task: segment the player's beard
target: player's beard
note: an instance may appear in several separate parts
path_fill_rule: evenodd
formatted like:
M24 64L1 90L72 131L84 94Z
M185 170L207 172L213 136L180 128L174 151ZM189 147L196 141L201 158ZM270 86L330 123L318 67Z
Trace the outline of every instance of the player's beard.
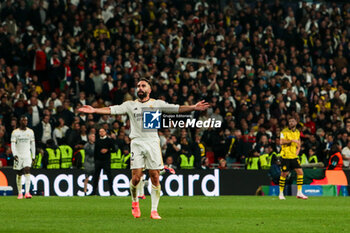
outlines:
M295 130L296 129L296 125L292 124L294 125L289 125L289 129L291 130Z
M142 100L143 99L147 97L147 92L144 92L140 90L140 91L137 92L138 97Z

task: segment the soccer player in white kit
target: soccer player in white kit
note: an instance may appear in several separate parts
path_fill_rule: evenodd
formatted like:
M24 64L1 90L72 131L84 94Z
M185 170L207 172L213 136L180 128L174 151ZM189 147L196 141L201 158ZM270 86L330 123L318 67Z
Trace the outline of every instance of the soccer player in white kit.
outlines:
M102 108L95 108L86 105L79 109L80 112L103 114L128 114L131 124L131 131L130 135L131 141L131 154L130 167L132 171L132 179L130 183L130 190L132 198L132 213L135 218L139 218L141 215L137 194L137 187L143 174L142 169L148 169L152 184L151 195L151 201L152 205L151 216L152 219L161 219L157 211L161 189L159 180L160 170L164 169L160 145L160 140L157 131L146 132L142 129L143 125L142 118L142 108L151 108L155 110L160 109L168 113L177 113L190 112L196 110L203 111L210 107L208 103L201 101L194 105L188 106L181 106L174 104L169 104L161 100L150 99L151 87L150 83L147 79L143 78L137 83L137 91L138 99L134 101L127 101L120 105L116 105Z
M16 180L18 192L18 196L17 199L23 199L22 186L21 178L24 173L25 177L25 198L28 199L32 198L32 196L29 192L30 186L30 168L35 157L35 141L34 134L33 130L27 128L28 120L26 116L21 116L20 121L20 127L14 130L11 135L11 147L14 158L14 162L13 169L17 171Z

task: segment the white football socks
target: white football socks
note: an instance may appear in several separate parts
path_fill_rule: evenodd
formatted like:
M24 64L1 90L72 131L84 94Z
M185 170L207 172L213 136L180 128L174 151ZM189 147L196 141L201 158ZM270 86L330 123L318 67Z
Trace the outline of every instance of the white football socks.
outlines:
M138 185L137 184L138 192L138 196L143 196L144 194L144 190L145 182L141 177L141 179Z
M18 193L19 194L23 193L22 192L22 185L21 181L22 175L16 175L16 180Z
M29 193L30 187L30 174L25 174L25 193Z
M152 183L151 195L152 209L152 211L157 211L157 209L160 197L161 187L160 185L156 186L155 187Z
M132 184L132 181L130 181L130 191L132 199L132 202L138 202L138 198L137 193L138 189L137 191L137 187L139 184L135 186Z

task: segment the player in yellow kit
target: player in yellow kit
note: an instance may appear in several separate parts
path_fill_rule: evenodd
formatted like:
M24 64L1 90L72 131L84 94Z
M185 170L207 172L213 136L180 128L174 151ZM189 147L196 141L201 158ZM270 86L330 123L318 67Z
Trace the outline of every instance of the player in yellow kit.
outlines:
M303 175L303 171L301 167L298 159L298 155L300 150L300 132L296 128L297 122L295 118L291 117L288 121L288 128L286 128L282 131L280 136L282 149L281 154L282 158L281 167L281 174L279 184L280 188L279 199L282 200L286 200L283 193L285 185L286 178L290 171L290 170L294 169L297 174L297 185L298 187L297 198L303 199L307 199L309 198L302 193Z

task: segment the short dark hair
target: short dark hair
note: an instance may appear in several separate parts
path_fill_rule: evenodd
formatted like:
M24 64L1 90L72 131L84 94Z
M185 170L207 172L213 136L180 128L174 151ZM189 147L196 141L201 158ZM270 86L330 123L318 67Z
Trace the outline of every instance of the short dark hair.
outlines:
M150 80L146 78L141 78L140 77L139 82L142 81L143 81L147 82L150 86L152 89L152 85L151 80Z
M295 119L293 120L297 121L297 118L294 116L289 116L288 121L292 119Z

